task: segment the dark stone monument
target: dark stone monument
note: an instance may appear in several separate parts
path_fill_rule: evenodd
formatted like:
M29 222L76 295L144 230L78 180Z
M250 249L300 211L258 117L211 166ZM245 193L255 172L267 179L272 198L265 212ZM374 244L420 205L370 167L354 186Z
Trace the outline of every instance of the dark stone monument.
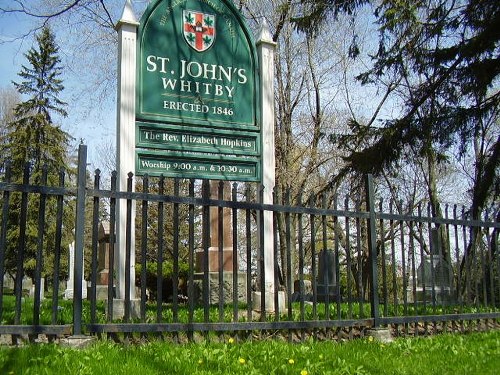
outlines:
M447 303L451 302L452 294L451 290L452 282L452 270L450 265L443 255L441 237L439 229L432 229L431 236L432 241L430 254L424 256L416 271L416 293L415 298L417 302L421 301L440 303ZM409 285L408 288L413 290L413 285Z
M338 288L337 277L337 263L335 253L333 250L321 250L318 255L318 267L317 292L317 301L324 302L328 298L330 302L336 300Z

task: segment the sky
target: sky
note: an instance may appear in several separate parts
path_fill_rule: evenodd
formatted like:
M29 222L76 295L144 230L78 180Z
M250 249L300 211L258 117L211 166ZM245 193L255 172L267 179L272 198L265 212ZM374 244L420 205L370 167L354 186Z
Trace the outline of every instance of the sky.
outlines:
M25 30L29 28L30 22L24 17L14 14L0 18L0 49L2 58L0 60L0 83L3 88L11 84L11 81L17 79L17 73L20 69L21 64L26 62L26 60L23 55L32 45L17 38L19 37L21 30Z
M108 98L97 105L87 103L80 93L84 85L74 67L71 71L67 68L71 62L72 52L67 45L58 41L64 40L66 36L61 34L65 30L58 28L54 30L56 37L56 43L59 45L63 71L62 77L65 88L61 95L61 99L67 103L68 117L57 120L63 129L69 133L74 139L72 146L72 151L76 152L81 141L88 146L88 161L91 169L101 168L99 150L104 145L114 145L116 134L116 88L110 88ZM34 36L22 37L31 30L37 20L26 16L12 14L0 16L0 88L5 89L13 86L12 81L21 82L18 74L21 70L23 65L29 65L24 55L29 49L36 45ZM117 21L121 13L122 6L117 6L118 12ZM116 69L116 57L113 56L113 68ZM0 5L5 1L12 0L0 0Z

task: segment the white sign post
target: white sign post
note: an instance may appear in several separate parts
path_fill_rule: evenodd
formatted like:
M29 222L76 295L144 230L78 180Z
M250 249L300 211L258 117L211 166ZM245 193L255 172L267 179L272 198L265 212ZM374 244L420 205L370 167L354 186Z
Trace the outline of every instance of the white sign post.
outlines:
M126 191L128 172L135 172L135 157L133 151L135 147L135 97L136 63L136 44L138 23L135 17L130 0L126 0L121 19L116 26L119 46L118 71L117 124L117 153L118 191ZM131 250L130 269L125 270L126 256L126 203L122 198L117 206L117 223L115 253L115 268L117 275L116 285L117 289L116 295L117 299L125 299L125 278L126 272L130 272L130 300L135 299L135 228L134 224L135 212L135 205L132 206L132 223L129 246ZM134 189L134 183L131 188Z
M273 204L273 192L275 185L275 138L274 83L274 56L276 44L272 39L268 26L265 19L259 31L256 44L259 60L260 75L261 109L262 143L262 168L263 204ZM260 285L260 292L255 293L253 300L253 307L257 310L263 309L260 305L262 297L260 293L265 293L265 309L268 311L274 311L275 295L275 287L274 276L275 272L274 249L273 212L269 211L265 211L263 217L263 234L264 258L264 269L259 271L264 273L265 285ZM284 293L280 293L278 300L278 310L284 309Z

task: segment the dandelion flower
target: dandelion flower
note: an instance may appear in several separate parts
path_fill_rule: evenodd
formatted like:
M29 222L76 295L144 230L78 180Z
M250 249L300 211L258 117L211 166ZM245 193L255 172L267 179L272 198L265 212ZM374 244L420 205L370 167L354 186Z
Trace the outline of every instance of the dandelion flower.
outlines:
M302 371L301 369L300 375L308 375L308 371L304 369Z
M294 362L295 364L294 359L289 359L288 362L290 364L294 364Z
M240 364L245 364L245 362L246 362L244 358L239 358L239 360L238 360Z
M229 344L233 344L235 340L233 340L235 339L231 337L228 339L228 342Z
M369 342L372 342L374 340L373 336L369 336L368 339Z

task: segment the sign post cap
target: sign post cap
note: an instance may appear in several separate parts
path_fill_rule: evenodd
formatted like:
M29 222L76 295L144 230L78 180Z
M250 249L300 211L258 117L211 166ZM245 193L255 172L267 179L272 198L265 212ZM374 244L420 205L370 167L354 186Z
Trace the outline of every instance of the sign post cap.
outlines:
M269 26L266 20L264 18L263 21L260 26L259 30L257 34L257 44L266 43L271 44L275 44L275 43L272 38L270 31Z
M126 0L123 8L122 15L116 26L117 30L122 24L126 24L139 25L139 23L134 13L132 5L130 0Z

